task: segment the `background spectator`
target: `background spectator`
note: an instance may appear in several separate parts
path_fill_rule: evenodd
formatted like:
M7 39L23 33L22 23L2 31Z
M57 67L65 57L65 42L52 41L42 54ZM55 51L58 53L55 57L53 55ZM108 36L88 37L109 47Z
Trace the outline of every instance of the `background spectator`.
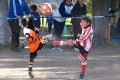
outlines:
M8 20L12 35L11 40L11 50L17 52L19 51L18 47L19 49L19 36L21 28L21 24L19 24L20 19L21 21L20 17L21 19L24 15L24 11L28 16L29 17L31 17L31 13L29 8L28 7L28 6L24 0L10 0L10 2L8 14L8 18L11 18ZM12 19L15 18L17 19Z
M86 15L86 10L87 12L86 8L86 5L84 4L85 2L85 0L77 0L77 1L72 10L72 16L75 17L81 17ZM74 39L78 38L77 37L77 34L81 34L82 30L81 26L80 25L81 18L73 18L72 17L71 22L73 26L74 35ZM78 51L78 49L76 48L73 49L76 51Z
M73 7L72 2L72 0L63 0L63 1L58 8L54 13L53 16L55 17L53 21L54 27L54 34L57 40L58 38L60 41L62 34L65 24L65 19L67 19L63 17L70 17L71 15L71 11ZM62 17L60 18L55 18L57 17ZM64 51L60 49L60 48L58 49L62 51Z
M38 34L39 34L39 29L41 24L40 20L40 16L38 12L37 11L37 6L34 4L33 3L30 7L32 17L30 18L28 23L28 27L33 30ZM30 21L31 21L31 22L30 23Z
M53 21L53 16L51 12L50 14L49 14L45 17L47 17L46 23L48 23L48 33L51 34L52 27Z

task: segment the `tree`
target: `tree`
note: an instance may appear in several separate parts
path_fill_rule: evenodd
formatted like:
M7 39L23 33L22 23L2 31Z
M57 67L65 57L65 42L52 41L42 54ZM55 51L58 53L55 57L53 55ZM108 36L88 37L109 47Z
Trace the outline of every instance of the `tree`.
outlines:
M4 19L7 17L8 7L8 0L0 0L0 44L7 44L9 42L10 38L9 35L10 37L9 33L10 35L10 30L8 26L7 19Z
M109 19L110 18L103 17L105 18L99 18L93 19L93 23L92 24L94 31L94 41L93 41L96 45L100 45L101 46L105 44L107 44L107 30L109 22L108 18ZM104 16L108 15L108 1L110 0L92 0L92 15L97 16Z

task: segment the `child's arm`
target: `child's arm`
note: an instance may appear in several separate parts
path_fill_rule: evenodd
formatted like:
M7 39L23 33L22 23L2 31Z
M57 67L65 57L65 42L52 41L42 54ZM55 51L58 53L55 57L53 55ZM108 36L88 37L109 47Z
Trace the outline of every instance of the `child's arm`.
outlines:
M90 38L91 34L92 35L91 31L91 27L87 28L89 29L84 30L83 34L84 33L83 35L82 33L78 39L75 40L79 42L80 42L85 40L89 38Z

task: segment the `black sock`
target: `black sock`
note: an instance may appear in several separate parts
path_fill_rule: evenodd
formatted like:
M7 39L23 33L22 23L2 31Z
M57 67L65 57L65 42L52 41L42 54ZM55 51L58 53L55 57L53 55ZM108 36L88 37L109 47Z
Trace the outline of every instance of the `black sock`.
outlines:
M30 66L28 71L32 71L32 66L31 68Z

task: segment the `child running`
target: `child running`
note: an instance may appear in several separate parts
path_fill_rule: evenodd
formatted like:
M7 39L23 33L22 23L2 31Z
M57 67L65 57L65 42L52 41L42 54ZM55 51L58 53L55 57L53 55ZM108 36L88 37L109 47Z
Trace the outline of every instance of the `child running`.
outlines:
M86 72L87 60L87 56L89 52L90 54L92 44L93 34L93 30L91 24L91 20L87 17L83 17L81 20L80 24L82 28L82 34L78 36L78 38L77 39L73 41L74 40L62 41L53 41L53 45L59 46L70 45L76 45L74 46L78 47L79 51L78 55L82 61L81 68L80 78L79 76L80 79L84 79L85 76L86 78Z

